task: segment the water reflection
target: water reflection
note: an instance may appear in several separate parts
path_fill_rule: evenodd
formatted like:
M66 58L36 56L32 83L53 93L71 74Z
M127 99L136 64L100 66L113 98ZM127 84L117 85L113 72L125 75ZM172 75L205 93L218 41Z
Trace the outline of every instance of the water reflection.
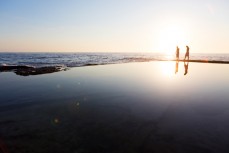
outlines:
M163 75L167 77L172 77L174 72L174 65L173 67L172 62L161 62L160 64L161 68L160 69Z
M178 71L179 63L179 60L176 60L175 71L175 75Z
M9 153L8 149L3 140L0 139L0 153Z
M188 70L189 62L188 61L184 61L184 75L187 75L188 74ZM179 69L179 60L176 60L175 67L175 74L177 74Z
M184 74L185 76L188 72L188 68L189 62L185 62L184 60L184 66L185 70Z

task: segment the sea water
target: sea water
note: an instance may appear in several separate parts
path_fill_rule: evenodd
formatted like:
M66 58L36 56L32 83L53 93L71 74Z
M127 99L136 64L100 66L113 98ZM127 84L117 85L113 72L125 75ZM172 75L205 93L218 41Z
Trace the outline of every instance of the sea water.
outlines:
M171 60L175 59L175 55L158 53L0 53L0 66L10 65L17 66L29 66L38 67L53 66L76 67L91 65L100 65L111 64L124 63L135 62L154 61L167 60ZM190 55L190 59L195 60L219 61L229 61L229 54L202 54L194 53ZM180 58L183 59L185 55L181 55Z

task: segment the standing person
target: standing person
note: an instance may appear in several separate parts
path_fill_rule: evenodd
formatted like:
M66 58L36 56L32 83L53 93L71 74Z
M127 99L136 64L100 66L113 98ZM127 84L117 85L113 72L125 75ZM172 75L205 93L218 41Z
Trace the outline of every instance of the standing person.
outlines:
M179 49L177 45L176 50L176 60L179 60Z
M186 58L187 57L189 61L189 48L190 47L186 46L186 51L184 61Z

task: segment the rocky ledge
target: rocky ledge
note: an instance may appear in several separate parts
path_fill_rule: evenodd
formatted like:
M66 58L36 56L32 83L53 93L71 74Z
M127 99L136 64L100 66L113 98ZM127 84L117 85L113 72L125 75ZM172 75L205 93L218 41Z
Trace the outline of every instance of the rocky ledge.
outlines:
M0 66L0 72L7 72L12 71L16 73L18 75L25 76L34 75L38 75L57 72L64 70L65 70L67 69L60 66L45 67L35 68L37 67L23 66Z

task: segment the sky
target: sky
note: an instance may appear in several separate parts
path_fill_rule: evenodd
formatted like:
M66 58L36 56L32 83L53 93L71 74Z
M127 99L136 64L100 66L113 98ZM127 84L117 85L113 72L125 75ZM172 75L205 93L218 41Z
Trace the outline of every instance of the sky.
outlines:
M185 52L185 45L190 46L190 52L207 53L229 53L229 0L146 0L19 0L0 0L0 52L159 52L174 53L176 49L176 45L180 47L181 52Z

